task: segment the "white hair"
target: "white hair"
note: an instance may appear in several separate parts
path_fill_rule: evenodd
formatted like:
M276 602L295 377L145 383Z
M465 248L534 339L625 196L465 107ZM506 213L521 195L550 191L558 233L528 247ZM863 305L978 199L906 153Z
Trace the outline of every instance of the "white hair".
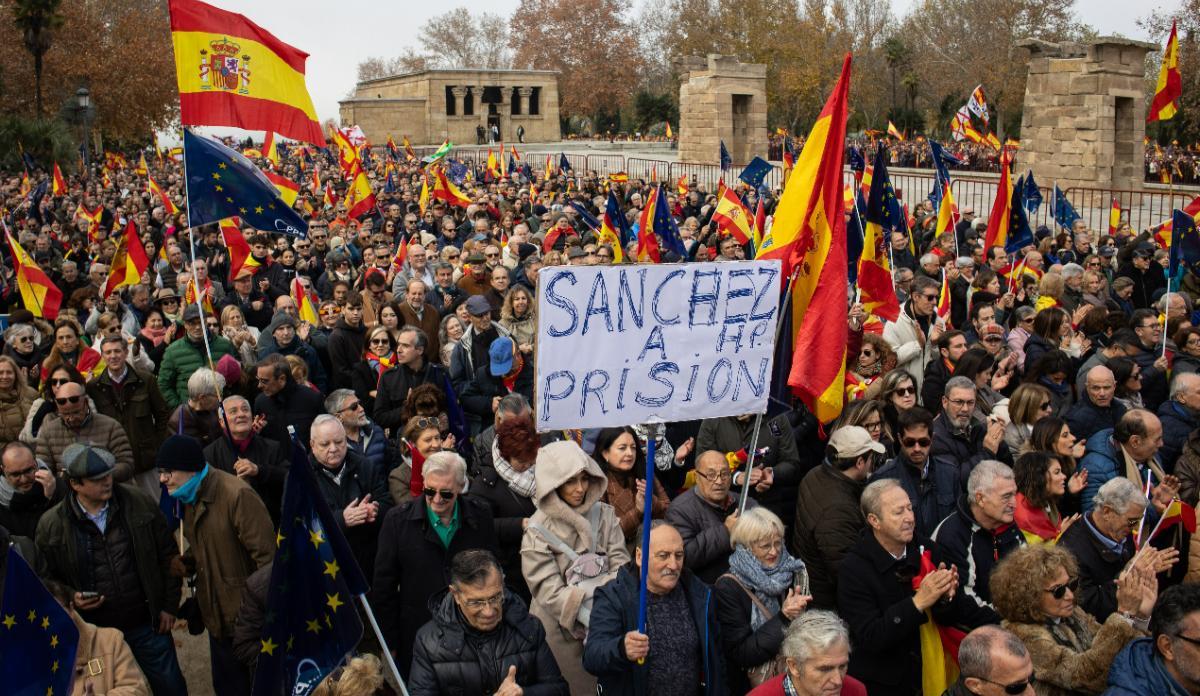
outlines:
M219 397L226 384L224 376L219 373L207 368L200 368L191 375L187 382L188 399L197 399L205 395L213 394Z
M460 488L465 488L467 482L466 469L466 464L463 458L453 451L441 451L430 455L425 461L422 470L423 476L427 477L431 474L451 474Z
M1093 507L1097 509L1101 507L1107 507L1122 514L1131 507L1146 508L1147 500L1138 486L1131 480L1123 476L1118 476L1108 481L1101 486L1093 498Z
M845 623L834 612L814 609L804 612L788 625L780 651L783 656L793 659L798 665L802 665L809 660L837 645L844 645L849 649L850 643L849 633Z
M1004 463L994 460L983 460L972 470L968 478L967 485L968 498L973 501L977 493L989 491L994 485L997 479L1014 479L1014 474L1012 469Z

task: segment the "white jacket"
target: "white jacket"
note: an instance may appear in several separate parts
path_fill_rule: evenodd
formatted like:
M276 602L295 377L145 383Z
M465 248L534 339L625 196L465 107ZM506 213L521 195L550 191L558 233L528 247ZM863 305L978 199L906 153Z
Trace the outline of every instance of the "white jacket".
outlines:
M926 364L934 357L936 348L933 342L926 339L922 345L920 338L922 332L919 323L908 314L911 304L905 302L896 322L887 322L884 328L883 337L897 354L897 369L904 369L913 377L917 393L920 393Z

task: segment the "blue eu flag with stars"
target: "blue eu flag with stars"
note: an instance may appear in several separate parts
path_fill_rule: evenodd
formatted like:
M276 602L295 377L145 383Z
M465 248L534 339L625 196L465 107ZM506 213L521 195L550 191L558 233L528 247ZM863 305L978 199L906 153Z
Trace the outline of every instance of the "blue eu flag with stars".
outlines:
M1051 211L1057 224L1068 231L1072 231L1074 220L1082 219L1065 195L1057 185L1055 185Z
M4 592L0 610L0 690L13 696L63 696L70 694L79 638L79 631L69 614L54 598L14 547L10 546L7 551Z
M184 129L184 155L189 226L196 227L232 217L239 217L248 225L264 232L303 236L307 235L307 221L283 201L278 190L255 165L239 153L212 139L193 134L190 130Z
M298 444L293 443L291 464L286 481L274 563L271 573L266 615L254 679L254 696L306 696L354 650L362 636L363 627L355 605L356 596L365 593L368 586L333 513L319 491L311 465Z
M731 169L733 165L732 157L722 139L720 142L720 167L722 171Z
M744 169L738 178L753 188L757 189L761 186L766 175L771 171L772 167L767 161L757 155Z

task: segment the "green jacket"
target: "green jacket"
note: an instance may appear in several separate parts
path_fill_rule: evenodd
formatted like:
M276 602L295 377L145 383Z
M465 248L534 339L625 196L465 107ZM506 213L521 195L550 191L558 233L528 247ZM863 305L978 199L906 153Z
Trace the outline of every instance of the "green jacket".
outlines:
M187 381L196 370L209 367L209 357L205 355L203 342L196 346L185 337L176 340L167 347L160 365L158 382L164 398L169 406L173 409L188 400ZM209 335L209 343L213 366L223 356L228 354L237 359L238 355L232 343L223 336Z

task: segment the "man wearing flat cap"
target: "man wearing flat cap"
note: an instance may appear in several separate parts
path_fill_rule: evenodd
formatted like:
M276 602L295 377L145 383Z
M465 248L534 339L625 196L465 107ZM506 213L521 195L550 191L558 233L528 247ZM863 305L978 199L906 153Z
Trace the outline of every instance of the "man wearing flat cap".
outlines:
M166 521L155 500L134 485L114 483L115 457L105 449L76 443L67 447L60 458L68 490L64 499L48 511L39 522L35 539L46 565L46 577L61 583L73 591L73 605L85 622L120 630L155 694L186 693L186 685L175 652L171 631L180 602L181 583L170 571L172 559L179 555Z

